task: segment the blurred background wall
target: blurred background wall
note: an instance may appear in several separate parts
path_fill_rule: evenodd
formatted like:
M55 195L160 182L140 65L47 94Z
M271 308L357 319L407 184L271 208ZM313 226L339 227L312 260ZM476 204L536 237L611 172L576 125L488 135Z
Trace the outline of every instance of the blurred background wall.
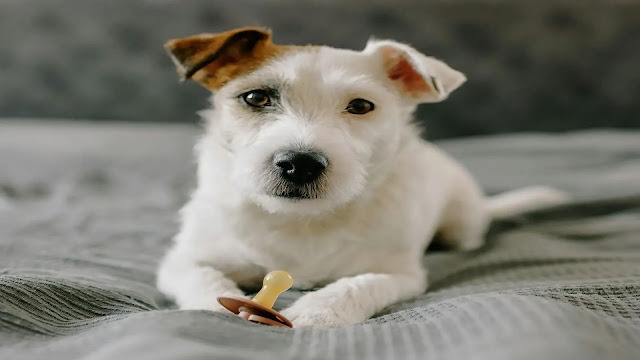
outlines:
M0 117L25 117L195 123L198 119L195 112L207 105L207 91L192 83L180 84L162 45L168 39L203 32L217 32L240 26L259 25L271 27L277 43L316 44L362 49L369 36L395 39L410 43L424 53L440 58L467 74L469 81L446 102L420 107L417 117L428 124L428 137L438 138L519 131L558 131L597 127L640 128L640 1L560 1L532 0L510 1L473 0L425 1L396 0L380 1L349 0L337 1L263 0L0 0Z

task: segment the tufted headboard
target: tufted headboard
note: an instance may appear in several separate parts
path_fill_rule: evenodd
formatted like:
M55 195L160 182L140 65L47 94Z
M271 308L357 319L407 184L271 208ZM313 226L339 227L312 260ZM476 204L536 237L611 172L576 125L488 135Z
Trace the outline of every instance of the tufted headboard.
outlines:
M382 1L206 0L0 0L0 117L14 116L111 120L174 122L197 122L195 111L207 105L207 92L193 83L180 84L162 46L166 39L203 32L216 32L239 26L258 25L271 27L276 42L301 44L312 43L360 49L371 35L408 42L427 54L440 58L467 74L469 81L446 102L420 107L417 117L428 124L428 137L436 138L516 131L557 131L594 127L640 127L640 2L609 0L582 2L575 1L527 0L520 1L458 0L428 2L417 0Z

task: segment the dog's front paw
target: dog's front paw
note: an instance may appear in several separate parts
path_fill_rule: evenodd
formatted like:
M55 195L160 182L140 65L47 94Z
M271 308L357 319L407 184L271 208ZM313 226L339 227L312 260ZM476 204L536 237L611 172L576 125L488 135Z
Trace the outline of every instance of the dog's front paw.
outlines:
M292 321L294 328L334 328L348 326L350 323L336 314L332 309L328 308L302 309L297 309L292 307L284 311L283 315Z
M336 311L330 307L325 305L320 305L310 306L303 304L295 304L289 308L282 311L283 316L287 317L293 324L294 328L332 328L343 327L357 323L357 321L353 321L342 316Z

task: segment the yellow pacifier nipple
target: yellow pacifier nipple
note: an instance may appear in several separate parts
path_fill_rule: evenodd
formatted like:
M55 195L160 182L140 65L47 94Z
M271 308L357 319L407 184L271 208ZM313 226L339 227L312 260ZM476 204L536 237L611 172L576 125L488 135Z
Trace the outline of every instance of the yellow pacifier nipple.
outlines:
M293 279L289 273L281 270L269 272L264 278L262 288L251 301L253 301L268 308L272 308L278 296L282 293L290 288L293 284Z

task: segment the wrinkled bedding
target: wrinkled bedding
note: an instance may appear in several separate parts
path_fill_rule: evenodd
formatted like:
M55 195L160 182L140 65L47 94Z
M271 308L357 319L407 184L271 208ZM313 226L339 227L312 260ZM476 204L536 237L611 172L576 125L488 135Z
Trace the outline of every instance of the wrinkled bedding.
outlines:
M424 256L429 272L429 292L415 299L392 306L365 323L342 329L321 330L272 328L253 324L229 314L178 310L154 288L154 270L177 227L177 212L193 187L194 167L190 149L200 130L194 127L177 125L65 122L48 123L0 119L0 359L475 359L640 359L640 132L586 131L555 135L527 134L463 139L439 143L469 168L490 194L537 183L552 185L572 193L573 203L495 223L486 247L471 253L436 251ZM300 294L290 290L279 299L275 308L283 308Z

